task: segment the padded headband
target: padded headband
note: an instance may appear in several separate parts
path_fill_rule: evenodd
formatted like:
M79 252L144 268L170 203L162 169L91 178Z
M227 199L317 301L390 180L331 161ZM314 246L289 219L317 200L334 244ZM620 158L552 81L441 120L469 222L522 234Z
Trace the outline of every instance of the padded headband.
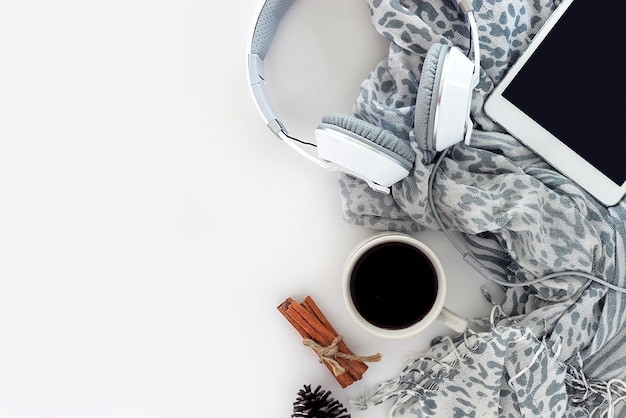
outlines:
M253 30L250 45L250 53L257 55L264 61L276 32L279 22L295 0L268 0L263 3Z
M264 61L276 32L280 21L295 0L266 0L262 4L252 31L249 43L248 60L248 76L251 89L257 106L259 111L274 134L285 131L284 127L275 114L270 102L265 82Z

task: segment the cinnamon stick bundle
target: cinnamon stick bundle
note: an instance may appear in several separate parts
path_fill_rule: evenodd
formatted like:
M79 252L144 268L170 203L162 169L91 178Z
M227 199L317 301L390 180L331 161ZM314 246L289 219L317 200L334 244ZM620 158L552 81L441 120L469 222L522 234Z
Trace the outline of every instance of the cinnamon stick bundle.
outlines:
M324 363L343 389L356 381L361 379L368 367L364 362L369 361L379 361L381 356L377 354L372 356L357 356L350 350L310 296L307 296L301 304L289 297L277 308L281 313L291 324L301 336L304 344L314 349L320 358L320 362Z

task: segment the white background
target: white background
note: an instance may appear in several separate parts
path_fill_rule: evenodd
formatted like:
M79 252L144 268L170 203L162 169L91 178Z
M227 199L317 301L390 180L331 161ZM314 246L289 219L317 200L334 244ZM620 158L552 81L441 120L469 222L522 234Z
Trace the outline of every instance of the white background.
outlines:
M359 392L399 373L407 356L427 347L431 338L450 331L434 323L423 335L400 341L387 341L365 334L348 317L342 302L340 276L344 261L355 244L375 232L343 223L336 176L317 168L276 139L260 120L246 86L245 51L249 28L258 6L257 2L182 0L38 1L23 0L0 3L0 418L193 417L246 416L289 417L298 391L304 384L321 385L347 406ZM268 61L268 79L276 110L292 134L309 139L322 114L333 111L349 113L361 82L386 52L386 41L372 29L365 0L300 0L292 7L280 28ZM356 354L383 353L383 362L371 364L363 380L343 390L275 308L288 296L299 300L311 294ZM479 288L484 282L471 272L440 233L424 233L417 236L432 246L444 263L449 280L448 307L469 318L489 313ZM350 410L354 418L387 416L391 402L365 412Z

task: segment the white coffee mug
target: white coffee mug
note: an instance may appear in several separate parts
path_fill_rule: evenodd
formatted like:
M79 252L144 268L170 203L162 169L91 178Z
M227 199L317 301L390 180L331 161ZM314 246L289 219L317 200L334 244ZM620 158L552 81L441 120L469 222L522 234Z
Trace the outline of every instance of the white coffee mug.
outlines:
M444 307L446 292L446 278L444 270L438 258L430 248L420 241L408 235L394 232L386 232L370 237L358 245L350 255L345 265L343 275L343 291L345 304L351 316L357 324L367 331L377 336L389 338L402 338L412 336L422 331L437 319L458 333L467 330L467 321Z

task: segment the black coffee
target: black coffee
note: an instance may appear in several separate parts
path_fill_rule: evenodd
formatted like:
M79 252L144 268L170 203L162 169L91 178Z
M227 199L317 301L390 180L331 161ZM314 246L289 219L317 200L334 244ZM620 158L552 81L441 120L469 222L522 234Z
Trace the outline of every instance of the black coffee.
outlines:
M419 321L429 312L435 301L438 287L435 270L429 259L419 250L412 246L402 243L393 242L382 244L370 249L357 260L351 276L350 287L351 296L360 315L373 325L387 329L400 329L405 328Z

